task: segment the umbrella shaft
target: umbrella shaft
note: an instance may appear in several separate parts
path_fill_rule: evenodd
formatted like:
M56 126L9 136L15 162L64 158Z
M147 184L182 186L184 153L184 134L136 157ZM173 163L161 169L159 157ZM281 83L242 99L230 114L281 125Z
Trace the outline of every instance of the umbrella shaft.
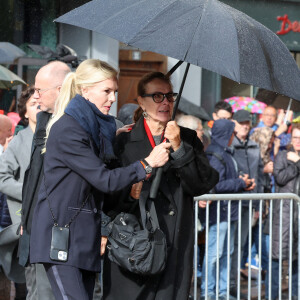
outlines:
M182 93L186 80L190 65L190 63L187 63L187 65L185 71L180 88L176 101L174 106L171 120L174 120L176 115L177 110L181 97Z

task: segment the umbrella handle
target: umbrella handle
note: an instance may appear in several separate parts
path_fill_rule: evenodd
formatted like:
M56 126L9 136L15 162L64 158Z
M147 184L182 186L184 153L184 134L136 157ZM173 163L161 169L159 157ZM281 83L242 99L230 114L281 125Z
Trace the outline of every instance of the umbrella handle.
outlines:
M154 179L153 179L150 190L150 195L149 193L150 199L156 199L158 190L160 183L163 171L162 167L158 168ZM184 86L186 80L190 65L190 63L188 63L186 67L182 82L180 88L177 98L177 99L174 106L171 120L173 120L175 119L176 113L179 103ZM164 139L163 137L162 140Z

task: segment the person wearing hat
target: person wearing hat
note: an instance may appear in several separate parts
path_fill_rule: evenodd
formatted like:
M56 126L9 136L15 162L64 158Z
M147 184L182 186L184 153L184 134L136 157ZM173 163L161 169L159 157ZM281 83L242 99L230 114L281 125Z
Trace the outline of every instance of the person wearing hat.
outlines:
M232 143L234 150L233 156L237 163L240 175L248 174L252 181L254 188L250 191L243 191L242 193L263 193L263 163L261 159L259 145L253 141L249 139L249 133L252 125L250 112L243 110L238 110L233 116L233 120L240 126L236 126L236 131L234 139ZM245 261L239 268L238 266L238 230L235 231L235 241L234 252L232 256L232 260L230 284L230 295L237 297L237 269L244 268ZM249 201L243 201L242 204L241 231L241 254L243 254L243 250L248 238L249 226L249 212ZM257 211L259 210L258 203L253 201L253 208ZM242 293L240 298L243 298Z

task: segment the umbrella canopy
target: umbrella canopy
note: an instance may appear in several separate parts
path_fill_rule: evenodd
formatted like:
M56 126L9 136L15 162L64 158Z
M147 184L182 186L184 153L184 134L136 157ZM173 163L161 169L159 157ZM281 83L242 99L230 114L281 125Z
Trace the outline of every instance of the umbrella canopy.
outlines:
M60 17L56 21L77 26L104 34L131 46L162 54L197 65L241 83L249 84L286 95L292 98L300 100L300 71L289 51L277 35L258 22L241 12L217 0L116 0L112 1L94 0Z
M266 104L255 99L251 97L245 97L235 96L237 97L233 97L225 99L224 101L230 104L234 113L239 110L243 110L242 109L249 111L251 113L262 114L264 110L267 105Z
M18 47L8 42L0 42L0 64L6 64L14 62L14 60L20 57L25 56L26 56L26 53Z
M178 109L182 112L189 115L192 115L202 120L207 121L211 120L211 118L208 114L205 109L201 107L194 104L182 97L179 103Z
M14 86L22 84L26 84L20 77L6 68L0 65L0 89L5 89L10 88Z
M263 89L259 89L255 97L256 99L265 103L268 105L271 105L278 109L284 109L284 110L288 109L290 98L282 95L280 95L274 92ZM298 101L292 101L290 109L295 112L300 112L300 102Z

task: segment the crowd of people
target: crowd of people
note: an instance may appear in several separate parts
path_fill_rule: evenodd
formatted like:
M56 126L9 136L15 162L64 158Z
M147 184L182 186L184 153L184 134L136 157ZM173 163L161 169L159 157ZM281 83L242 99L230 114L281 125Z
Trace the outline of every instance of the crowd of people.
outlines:
M191 115L179 114L171 121L174 104L177 97L169 77L159 72L152 72L142 77L138 83L136 104L129 104L130 118L123 108L119 120L110 115L110 108L115 101L118 88L118 72L105 62L95 59L84 60L73 72L66 63L56 61L48 63L37 72L34 85L27 88L18 100L18 110L23 128L13 137L12 124L8 116L0 115L0 254L9 248L10 255L0 255L0 264L6 275L15 283L16 299L38 300L43 299L140 299L146 300L163 299L181 300L188 299L192 279L193 239L193 197L208 193L229 193L299 192L300 148L300 125L296 123L291 126L284 121L284 112L280 113L272 106L266 107L257 126L253 127L251 114L244 109L233 113L231 106L223 100L217 103L210 122L203 124L201 120ZM256 220L259 215L259 204L253 201L253 212L249 210L249 202L242 202L241 238L238 242L238 203L233 201L229 207L227 201L213 202L199 201L200 219L203 226L209 223L208 253L204 253L203 265L207 260L207 274L201 273L201 298L215 299L217 289L220 299L227 299L227 285L230 280L230 294L233 300L237 297L237 271L245 269L249 242L256 246L258 238L258 225L253 226L253 241L248 240L250 213ZM167 247L167 258L163 272L151 276L132 273L110 259L109 247L114 246L109 238L110 223L121 212L133 214L138 220L142 220L139 201L150 196L152 182L159 167L164 170L156 198L151 199L156 209L159 226L165 236ZM278 271L278 244L279 208L275 206L274 211L272 255L272 267ZM268 202L264 206L264 223L262 267L268 278ZM272 272L272 300L278 297L278 276ZM284 229L289 227L290 201L284 202ZM287 229L283 238L283 259L288 258L289 232ZM297 257L293 262L293 282L297 282ZM227 240L230 227L230 262L229 266ZM55 243L65 244L63 251L56 251ZM243 254L242 261L238 262L238 244ZM293 241L297 244L298 231L294 231ZM293 284L293 296L297 295L297 285ZM209 220L205 219L205 209L209 209ZM219 259L219 274L215 274L217 261ZM295 222L299 216L294 205ZM152 206L146 200L147 209ZM215 249L219 238L219 250ZM228 267L231 277L227 278Z

